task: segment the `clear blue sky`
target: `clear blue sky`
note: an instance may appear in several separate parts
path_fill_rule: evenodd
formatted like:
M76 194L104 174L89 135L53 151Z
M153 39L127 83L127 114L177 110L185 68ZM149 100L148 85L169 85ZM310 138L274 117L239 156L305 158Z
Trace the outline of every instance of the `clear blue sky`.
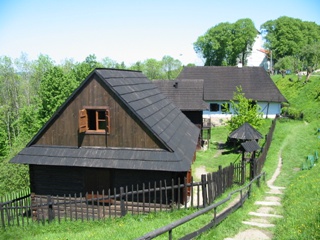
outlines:
M320 0L267 0L263 1L255 0L160 0L124 0L120 1L112 0L86 0L0 0L0 56L7 56L14 59L19 57L23 51L28 55L29 60L36 59L41 53L49 55L57 64L63 60L72 58L76 61L82 61L90 54L95 54L98 60L108 57L118 62L124 61L128 66L137 61L143 61L148 58L153 58L160 60L165 54L178 59L184 64L191 63L202 65L202 61L197 56L193 49L193 43L210 28L222 22L228 22L232 23L243 18L250 18L255 24L256 28L260 30L260 25L269 20L274 20L282 16L286 16L314 22L320 25Z

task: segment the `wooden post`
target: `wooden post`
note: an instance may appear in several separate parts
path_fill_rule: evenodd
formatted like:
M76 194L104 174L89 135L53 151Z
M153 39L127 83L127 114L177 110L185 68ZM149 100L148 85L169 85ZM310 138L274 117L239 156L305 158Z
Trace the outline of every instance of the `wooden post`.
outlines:
M183 195L183 201L185 206L185 210L187 207L187 199L188 201L187 196L187 179L185 176L184 180L184 184Z
M207 205L207 196L206 181L206 176L207 175L203 174L201 176L202 195L203 199L203 207L205 208Z
M252 184L250 184L248 190L248 198L250 198L251 194L251 188Z
M180 210L181 198L181 191L180 180L180 176L178 179L178 195L177 200L178 210Z
M245 161L242 161L241 164L241 184L242 186L245 182L246 169L246 165Z
M47 196L48 212L48 221L51 222L54 218L53 205L52 200L50 195Z
M32 220L36 221L37 219L37 209L36 204L35 193L31 193L31 206Z
M2 227L5 228L4 212L3 207L3 203L0 203L0 213L1 217Z
M126 209L124 201L123 197L124 199L124 191L123 187L120 187L120 201L121 217L122 217L126 215Z
M255 175L256 177L256 171L257 173L256 168L257 167L256 164L257 166L255 159L251 158L250 161L250 180L254 179Z

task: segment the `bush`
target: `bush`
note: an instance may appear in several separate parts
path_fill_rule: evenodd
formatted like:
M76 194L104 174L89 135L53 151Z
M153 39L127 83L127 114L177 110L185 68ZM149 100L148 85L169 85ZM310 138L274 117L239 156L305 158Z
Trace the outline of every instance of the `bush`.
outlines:
M297 120L302 119L303 119L303 113L300 111L294 108L290 107L285 107L281 109L281 112L282 116Z

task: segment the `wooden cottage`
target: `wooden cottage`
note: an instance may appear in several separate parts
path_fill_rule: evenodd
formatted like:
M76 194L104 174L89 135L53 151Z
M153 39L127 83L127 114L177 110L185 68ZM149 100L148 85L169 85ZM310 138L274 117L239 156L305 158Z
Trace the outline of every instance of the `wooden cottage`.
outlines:
M208 104L203 101L203 79L179 79L177 80L154 80L153 82L161 91L165 95L188 117L191 122L201 129L197 149L201 148L201 142L203 142L203 137L208 140L209 140L210 134L207 134L209 128L203 124L203 111L209 109Z
M166 96L162 94L155 84L150 81L141 72L133 71L109 69L96 69L91 73L56 112L20 153L12 159L11 163L29 164L30 173L30 182L31 192L41 195L49 195L76 194L117 188L162 180L175 181L179 178L183 178L190 174L191 164L194 160L199 130Z

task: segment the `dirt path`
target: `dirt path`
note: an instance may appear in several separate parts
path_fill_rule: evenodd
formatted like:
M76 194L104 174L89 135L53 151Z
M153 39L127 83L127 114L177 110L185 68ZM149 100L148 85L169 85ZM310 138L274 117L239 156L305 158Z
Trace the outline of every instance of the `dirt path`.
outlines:
M280 173L282 165L282 160L280 156L277 168L272 177L267 183L269 189L266 193L265 198L261 201L256 201L255 204L259 206L256 212L249 212L248 219L247 221L243 221L243 224L245 224L253 227L244 231L243 231L232 237L226 238L223 240L267 240L272 239L272 233L269 229L274 227L273 220L277 218L282 218L282 216L277 213L277 208L281 207L281 198L283 187L278 187L273 185L276 179Z

